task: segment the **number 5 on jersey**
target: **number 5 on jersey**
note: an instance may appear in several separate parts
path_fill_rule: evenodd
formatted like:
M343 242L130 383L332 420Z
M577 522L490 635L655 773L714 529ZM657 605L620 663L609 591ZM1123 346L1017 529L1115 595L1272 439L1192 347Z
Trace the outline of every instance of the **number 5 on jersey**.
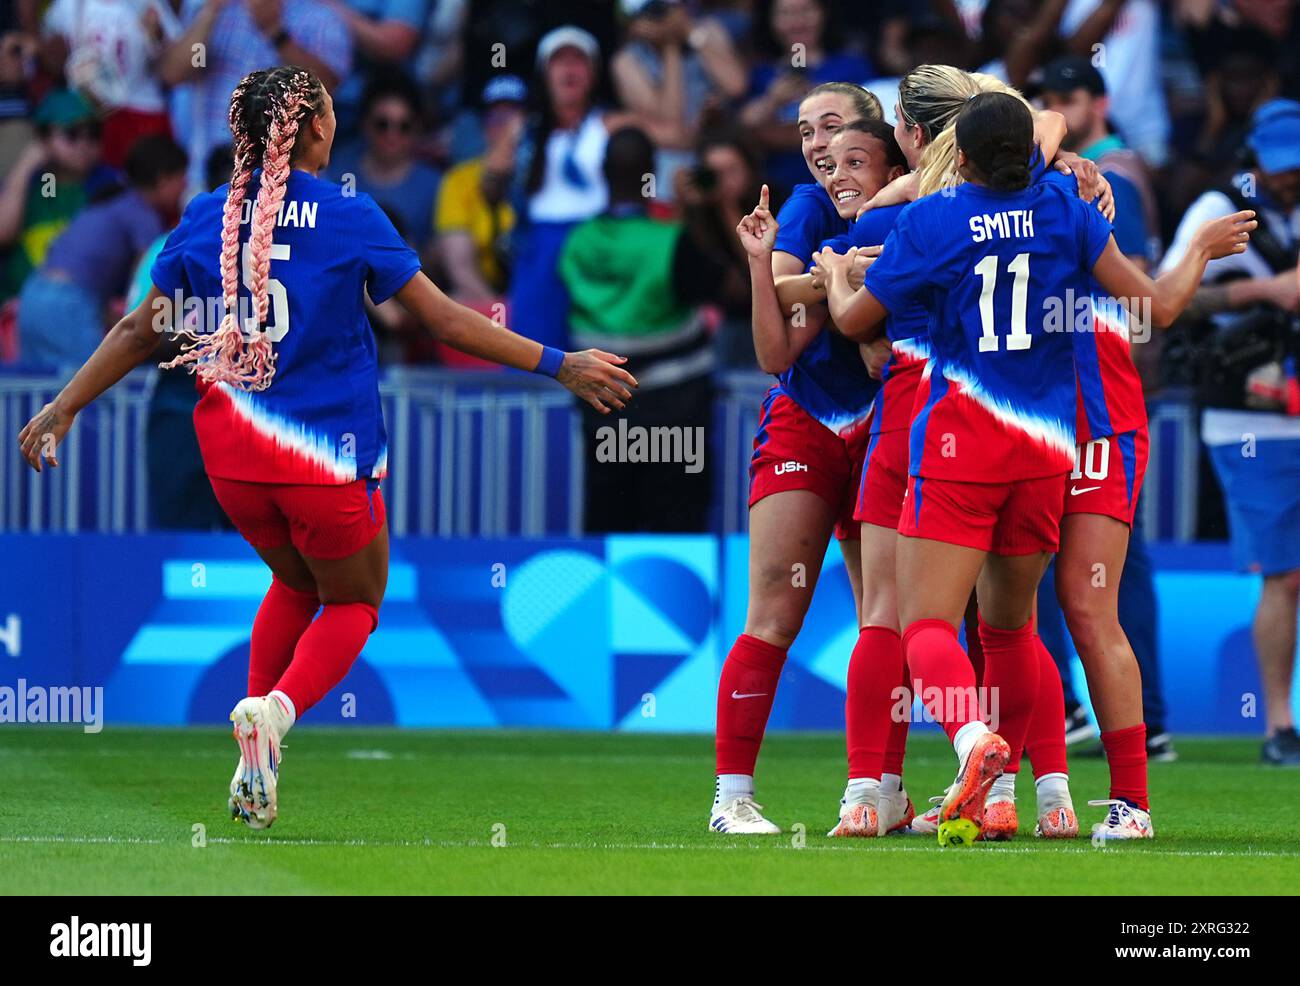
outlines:
M278 279L268 276L267 284L268 306L268 323L265 330L272 343L281 341L289 331L289 309L287 295L284 285ZM249 243L244 243L241 255L242 277L244 285L251 293L252 271L251 247ZM270 260L290 261L291 248L289 244L272 242L270 250ZM255 314L245 320L245 334L252 337L259 329L257 318Z

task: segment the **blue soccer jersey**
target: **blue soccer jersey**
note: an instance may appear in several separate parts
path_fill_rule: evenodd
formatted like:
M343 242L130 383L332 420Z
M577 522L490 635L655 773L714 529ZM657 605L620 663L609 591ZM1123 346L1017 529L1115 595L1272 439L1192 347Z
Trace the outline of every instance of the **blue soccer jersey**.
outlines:
M891 312L885 324L886 335L891 344L891 356L882 373L882 386L871 421L871 433L876 434L910 428L916 391L929 353L928 332L929 310L918 300L897 312ZM841 254L853 247L879 246L885 242L904 210L904 204L870 210L859 217L845 234L825 243Z
M822 425L839 434L851 431L865 422L880 386L868 373L857 346L827 326L799 354L791 367L778 376L777 388ZM819 184L810 183L797 186L778 214L778 231L774 249L798 257L806 266L817 248L827 240L843 234L848 228L847 222L839 217L830 198Z
M386 475L387 439L381 412L375 339L365 311L365 293L377 304L391 297L421 269L418 256L400 237L384 213L367 194L347 195L342 187L294 169L274 227L268 289L267 330L278 358L269 388L251 393L223 384L198 384L201 396L195 410L195 426L207 473L220 478L260 482L330 485ZM151 269L154 286L179 304L192 325L201 310L203 331L214 331L220 322L222 289L219 266L226 187L194 198ZM251 199L245 203L241 228L241 314L251 319L252 305L247 289ZM258 187L259 171L249 188Z
M1072 334L1052 329L1049 315L1059 309L1059 300L1086 291L1090 271L1110 238L1110 226L1095 208L1053 183L1039 182L1022 191L1004 192L969 183L919 200L904 211L877 262L867 271L866 288L892 313L919 299L930 312L931 358L918 392L917 411L911 434L911 475L962 481L996 483L1067 473L1073 465L1075 438L1075 378Z

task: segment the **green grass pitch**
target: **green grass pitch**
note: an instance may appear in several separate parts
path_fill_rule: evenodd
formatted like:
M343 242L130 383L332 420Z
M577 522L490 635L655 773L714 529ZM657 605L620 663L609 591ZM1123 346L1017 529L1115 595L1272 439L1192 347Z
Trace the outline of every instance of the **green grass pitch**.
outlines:
M244 886L252 874L266 892L279 894L454 893L840 893L1289 894L1300 888L1300 840L1292 820L1296 773L1259 766L1257 741L1179 738L1180 763L1151 766L1156 842L1094 849L1087 838L1047 844L1026 834L1009 843L948 850L921 836L845 841L826 839L843 785L843 738L834 734L769 735L759 767L759 799L786 835L726 838L705 830L712 789L712 737L536 732L432 732L383 729L297 730L288 739L281 782L280 819L267 833L252 832L227 819L224 794L238 754L227 731L215 729L107 729L100 734L29 728L0 728L0 770L10 795L0 802L0 892L26 894L225 894L235 873ZM906 784L919 806L952 778L953 758L942 737L929 729L911 738ZM1084 830L1102 814L1083 803L1106 794L1104 761L1072 758L1072 788ZM1033 827L1033 795L1027 772L1019 787L1022 832Z

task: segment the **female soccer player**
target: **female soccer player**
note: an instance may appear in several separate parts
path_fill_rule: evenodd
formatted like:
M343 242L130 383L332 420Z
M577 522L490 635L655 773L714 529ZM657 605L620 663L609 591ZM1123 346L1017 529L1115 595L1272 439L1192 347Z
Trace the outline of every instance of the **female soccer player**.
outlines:
M888 832L899 823L877 807L889 804L889 796L900 786L910 707L900 715L899 694L910 695L899 632L895 583L895 545L907 474L907 436L911 423L915 391L925 364L927 310L916 302L908 310L892 313L885 327L893 352L884 372L884 385L876 404L854 519L862 523L863 590L860 634L849 665L849 780L841 811L862 831L869 832L878 813L877 835ZM925 195L961 183L953 158L953 120L968 100L982 91L1014 91L998 80L942 65L923 65L907 74L902 83L894 137L902 143L912 177L911 192ZM902 203L865 209L846 235L827 243L836 250L882 244L902 210ZM1058 113L1035 115L1035 141L1046 158L1054 158L1065 128ZM798 300L809 306L824 300L824 288L806 278L781 284L782 306ZM1006 808L994 811L985 835L993 836L1015 829L1014 808L1009 795ZM832 196L856 208L862 197L841 191L839 183L852 181L837 168L831 182ZM982 665L973 605L968 614L968 646L978 670ZM1057 769L1048 779L1064 777L1063 726ZM832 143L831 154L837 160L837 145L846 138L843 131ZM910 821L914 828L926 829L927 816ZM1034 764L1050 762L1044 754Z
M789 319L778 309L776 282L803 274L818 244L846 228L825 188L830 138L851 120L881 118L879 102L858 85L834 82L814 87L800 104L798 125L805 163L816 182L797 186L775 221L768 210L766 187L758 207L736 229L748 254L752 286L754 344L760 367L779 378L765 398L750 469L750 590L746 623L723 665L718 690L715 796L709 822L712 831L734 834L769 834L781 830L763 816L754 800L754 769L785 657L803 622L832 533L839 538L855 599L860 595L859 553L850 511L866 437L868 413L878 385L868 374L857 345L824 328L825 306Z
M923 197L903 214L857 292L848 283L856 252L819 254L833 320L850 338L871 339L888 313L920 299L931 313L931 360L920 386L910 440L911 459L898 545L897 587L905 658L919 695L955 744L960 770L940 809L940 845L962 845L980 835L987 791L1022 742L1040 677L1032 624L1034 593L1050 553L1057 549L1064 479L1074 459L1075 385L1072 338L1049 330L1043 316L1054 299L1076 296L1089 271L1110 295L1148 304L1157 324L1168 324L1190 300L1208 259L1242 251L1254 224L1248 211L1209 223L1198 232L1196 247L1177 268L1153 282L1121 254L1100 212L1052 183L1029 183L1034 121L1024 103L1004 92L972 97L957 118L954 143L963 183L950 194ZM957 642L956 630L977 580L980 600L979 633L985 654L984 688L998 691L1003 736L988 730L975 700L975 671Z
M388 453L378 391L375 343L364 310L366 293L376 305L394 296L447 345L505 365L549 374L603 412L623 407L635 382L618 357L593 350L568 354L542 347L449 300L421 273L419 260L370 198L318 178L329 158L335 127L331 98L313 73L293 66L253 72L236 86L229 106L235 165L228 187L194 198L152 268L153 288L143 302L118 323L58 396L31 420L19 435L23 455L39 473L43 460L57 467L55 450L82 409L154 352L163 331L174 327L190 340L187 351L171 363L196 371L201 396L193 416L205 467L221 506L272 571L272 581L251 630L248 694L230 713L241 756L230 790L231 816L259 829L275 821L281 739L298 718L344 678L376 625L388 571L388 537L378 480L386 473ZM177 310L221 312L219 327L205 332L198 317L181 318Z

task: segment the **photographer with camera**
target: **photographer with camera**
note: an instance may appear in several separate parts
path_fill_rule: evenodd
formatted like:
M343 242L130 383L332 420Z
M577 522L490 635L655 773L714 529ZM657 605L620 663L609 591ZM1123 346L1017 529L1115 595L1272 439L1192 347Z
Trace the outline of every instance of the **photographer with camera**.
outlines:
M1300 390L1296 381L1296 360L1300 353L1300 276L1296 268L1300 234L1300 102L1276 98L1258 107L1247 138L1248 166L1229 186L1201 194L1183 217L1161 268L1168 269L1180 260L1200 223L1245 208L1256 209L1260 224L1244 253L1212 261L1185 317L1197 341L1203 441L1207 445L1226 500L1234 558L1242 569L1264 576L1252 632L1263 682L1268 732L1261 760L1277 765L1300 765L1300 741L1292 715L1291 692L1300 597Z

